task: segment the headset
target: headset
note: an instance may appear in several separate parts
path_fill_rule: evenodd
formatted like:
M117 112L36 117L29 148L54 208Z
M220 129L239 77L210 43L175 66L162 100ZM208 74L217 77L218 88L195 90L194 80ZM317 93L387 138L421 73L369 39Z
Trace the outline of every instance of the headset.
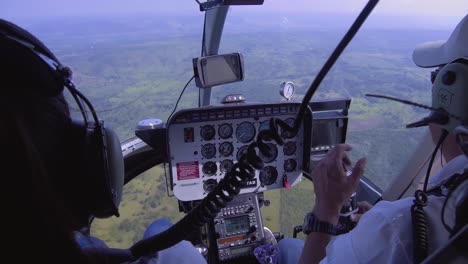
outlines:
M75 87L71 80L72 71L67 67L63 66L50 50L40 41L24 29L10 22L0 19L0 75L15 82L8 85L14 85L14 89L2 89L2 97L8 99L13 98L26 99L52 98L61 95L66 86L79 107L84 120L72 120L67 134L73 147L70 165L75 163L77 168L69 168L73 170L79 170L79 178L70 182L79 182L78 186L66 186L70 188L85 188L78 191L84 195L81 206L93 217L100 218L106 218L119 215L118 207L121 199L124 180L124 166L120 142L115 132L98 119L96 112L88 99L79 91ZM89 111L92 116L90 121L86 115Z
M424 212L424 208L427 204L428 200L426 194L426 190L430 169L434 160L435 154L443 142L448 133L454 134L459 145L464 154L468 155L467 143L463 136L467 134L466 128L468 120L468 61L465 57L455 60L440 68L434 80L432 91L432 108L436 110L422 122L432 122L438 124L441 128L443 132L432 155L427 172L423 191L417 190L415 196L414 203L411 209L413 224L414 254L414 263L421 263L428 255L428 232L426 218ZM466 179L467 171L461 174L453 175L448 182L457 182L445 187L448 193L443 204L441 214L441 220L446 230L453 236L466 224L466 216L465 211L468 197L465 192L455 205L456 211L456 225L450 228L445 222L444 211L450 197L456 190ZM441 189L438 187L433 190Z
M449 63L439 70L432 89L432 107L445 111L447 115L446 121L438 124L444 129L451 133L455 132L455 129L460 126L466 126L468 121L468 58L460 58Z

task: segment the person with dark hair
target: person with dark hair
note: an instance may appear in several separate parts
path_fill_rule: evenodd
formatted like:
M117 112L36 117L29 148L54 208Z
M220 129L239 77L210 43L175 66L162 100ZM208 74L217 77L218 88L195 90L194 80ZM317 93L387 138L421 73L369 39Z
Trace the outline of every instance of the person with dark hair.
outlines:
M2 168L6 175L11 175L6 182L11 186L21 186L20 190L12 192L6 203L7 208L11 206L10 216L6 217L7 227L15 230L15 234L9 239L13 244L22 245L26 241L36 260L45 260L49 263L58 263L70 258L70 263L83 263L89 260L81 251L75 241L72 230L80 227L80 219L71 208L65 193L61 191L57 180L63 175L69 173L64 162L63 148L65 141L64 131L56 128L67 124L67 106L61 95L55 98L28 100L30 99L16 100L2 97L0 109L0 119L3 124L9 124L1 129L0 135L4 141L1 147L9 152L2 161ZM27 232L23 231L24 226L32 227ZM54 180L58 184L51 184Z
M71 71L62 65L47 47L25 30L5 20L0 20L0 75L3 83L0 107L0 123L5 124L0 131L3 150L8 152L2 162L5 173L12 182L11 186L17 187L10 197L11 215L7 220L7 227L15 231L8 242L26 249L35 262L46 263L118 263L122 262L153 263L206 263L203 257L188 241L183 241L172 247L136 260L128 249L111 249L102 241L88 234L93 217L106 218L117 214L123 185L123 162L120 143L114 132L102 124L89 101L76 89L71 81ZM81 109L85 122L74 121L70 116L69 107L63 93L65 86ZM164 219L158 219L146 230L144 238L150 237L168 228L172 224ZM91 113L92 119L88 118L86 112Z

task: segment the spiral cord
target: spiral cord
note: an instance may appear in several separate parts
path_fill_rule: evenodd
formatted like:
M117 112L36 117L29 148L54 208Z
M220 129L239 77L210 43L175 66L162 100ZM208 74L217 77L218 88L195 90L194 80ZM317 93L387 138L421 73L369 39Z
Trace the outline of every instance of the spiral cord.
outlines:
M427 204L428 200L427 194L427 190L428 182L432 166L438 151L439 150L448 134L447 130L442 130L442 133L432 153L427 169L424 183L423 190L417 190L414 195L413 206L412 205L411 210L413 229L413 253L414 263L420 263L427 257L428 253L428 232L427 223L425 215L424 208Z
M428 199L426 193L418 189L415 194L414 204L411 208L412 221L413 225L413 236L414 254L413 258L414 263L420 263L427 257L428 247L428 231L426 218L425 213L423 208L427 205Z

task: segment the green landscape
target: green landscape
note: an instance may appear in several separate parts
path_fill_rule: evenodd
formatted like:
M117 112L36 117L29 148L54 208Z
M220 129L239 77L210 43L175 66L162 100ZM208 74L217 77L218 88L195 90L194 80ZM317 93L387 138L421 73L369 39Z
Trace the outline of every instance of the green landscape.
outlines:
M32 32L37 34L55 53L58 58L72 69L75 83L92 102L106 124L115 129L122 141L134 136L134 129L138 121L148 118L166 119L172 110L183 87L193 74L192 58L200 56L203 16L190 18L166 19L162 22L156 19L138 20L134 18L111 20L67 20L60 25L56 23L29 24ZM352 98L347 142L353 146L352 160L366 155L370 160L365 175L381 188L385 189L402 166L425 129L407 130L404 125L423 116L428 112L393 102L366 98L365 93L379 93L430 104L429 70L416 67L411 60L412 51L417 44L429 40L446 38L449 32L432 30L393 30L363 29L349 46L322 84L313 100L332 98ZM317 29L289 29L269 27L264 30L259 29L239 31L239 25L235 28L229 28L234 22L228 21L219 52L242 52L245 62L246 74L245 81L213 88L212 103L217 105L225 95L232 93L243 93L249 102L278 102L282 100L277 90L283 81L293 81L298 88L294 100L300 100L320 68L344 32L343 28ZM123 199L120 208L121 217L94 221L92 233L113 247L127 247L140 239L146 227L157 218L166 217L175 222L184 215L179 212L176 198L167 196L165 176L164 166L160 165L144 173L125 186ZM304 181L290 190L272 191L265 194L272 204L262 209L265 225L273 231L282 231L287 237L292 235L293 227L302 223L304 215L313 207L314 199L312 182ZM179 105L179 109L198 106L198 88L192 83L185 92ZM76 106L72 105L74 116L79 117ZM101 24L102 30L92 25Z

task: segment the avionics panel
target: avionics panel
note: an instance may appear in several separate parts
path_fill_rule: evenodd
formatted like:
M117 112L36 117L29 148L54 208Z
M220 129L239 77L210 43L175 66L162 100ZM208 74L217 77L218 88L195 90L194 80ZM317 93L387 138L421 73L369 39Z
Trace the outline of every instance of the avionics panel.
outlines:
M244 194L237 196L224 208L216 215L213 221L217 247L218 251L218 256L221 261L230 260L234 260L240 257L247 256L253 256L253 249L264 243L264 232L260 207L258 200L257 194Z
M182 201L190 201L202 199L209 193L247 150L248 145L257 139L258 132L269 127L268 123L271 117L277 117L290 124L294 123L300 103L280 103L275 104L238 105L200 108L179 111L170 120L168 126L168 147L170 163L171 186L175 196ZM296 185L301 179L302 171L309 171L310 147L310 119L301 128L297 135L293 137L287 133L282 132L285 143L282 147L269 138L267 142L275 153L271 159L260 155L265 164L263 170L255 172L255 178L246 184L241 193L259 192ZM311 113L308 107L306 116L310 118Z

